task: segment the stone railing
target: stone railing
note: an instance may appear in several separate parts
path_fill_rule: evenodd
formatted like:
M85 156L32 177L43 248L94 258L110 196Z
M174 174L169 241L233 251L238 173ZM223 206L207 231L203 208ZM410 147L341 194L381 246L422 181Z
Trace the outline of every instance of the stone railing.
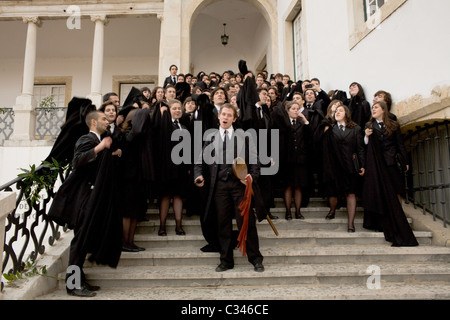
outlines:
M64 124L67 111L67 108L36 108L37 115L36 120L36 124L35 139L40 140L50 140L55 141L60 131L61 126ZM14 113L12 108L0 109L0 140L8 140L12 137L14 130Z

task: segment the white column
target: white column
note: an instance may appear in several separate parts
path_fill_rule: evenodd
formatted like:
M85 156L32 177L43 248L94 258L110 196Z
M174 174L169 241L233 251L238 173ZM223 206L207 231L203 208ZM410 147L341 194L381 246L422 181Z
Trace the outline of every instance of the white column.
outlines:
M16 98L16 103L13 108L15 116L14 125L14 131L11 140L29 141L34 140L36 125L36 113L34 109L38 106L33 94L36 58L37 36L37 29L40 22L39 17L33 16L35 17L24 17L23 22L27 24L27 33L24 63L22 90L22 94Z
M187 73L189 70L189 66L181 65L181 55L182 57L181 45L182 41L181 34L182 5L180 0L164 0L164 13L158 15L158 18L161 22L160 48L159 67L159 83L162 87L165 78L169 75L169 69L170 65L174 64L178 66L179 72Z
M93 49L92 65L91 84L91 92L88 98L92 100L93 104L98 108L102 105L102 85L103 71L104 49L104 28L107 23L107 19L105 15L97 15L95 16L91 16L91 20L95 23L95 29Z

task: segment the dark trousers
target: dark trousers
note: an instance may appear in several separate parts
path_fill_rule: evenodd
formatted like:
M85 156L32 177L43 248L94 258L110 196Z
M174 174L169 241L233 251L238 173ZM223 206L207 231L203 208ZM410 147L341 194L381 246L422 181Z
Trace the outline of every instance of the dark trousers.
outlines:
M84 231L83 233L86 224L85 219L86 221L86 215L83 209L81 210L77 225L73 230L74 236L72 240L70 245L69 260L69 266L73 265L78 266L82 271L85 260L86 260L87 252L83 243L84 241L83 237Z
M239 209L239 206L243 198L245 191L245 186L237 179L231 176L226 182L219 179L216 183L215 199L217 216L219 241L221 249L220 254L221 263L230 267L234 266L233 250L235 242L232 238L233 232L233 227L232 220L236 219L238 228L240 231L243 223L243 218ZM251 210L249 216L247 239L246 244L248 261L253 264L258 263L262 263L263 259L259 249L259 241L256 226L256 218Z

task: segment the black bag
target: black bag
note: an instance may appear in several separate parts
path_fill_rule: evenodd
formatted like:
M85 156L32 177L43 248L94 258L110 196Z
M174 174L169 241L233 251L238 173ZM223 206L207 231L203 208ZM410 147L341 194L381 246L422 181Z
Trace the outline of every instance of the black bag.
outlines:
M360 173L361 172L361 168L358 157L356 153L355 152L352 156L352 160L354 165L354 167L357 173Z

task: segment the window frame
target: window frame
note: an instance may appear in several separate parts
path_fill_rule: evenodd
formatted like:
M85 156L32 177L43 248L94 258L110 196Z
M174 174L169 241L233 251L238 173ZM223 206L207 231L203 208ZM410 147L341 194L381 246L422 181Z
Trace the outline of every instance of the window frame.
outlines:
M69 103L72 98L72 77L70 76L65 76L61 77L35 77L34 84L34 86L60 86L64 85L65 86L65 90L64 107L67 107ZM38 107L40 102L41 101L38 101Z
M404 4L409 0L385 0L384 4L378 8L372 16L367 17L368 13L367 11L366 0L347 0L347 7L349 19L349 49L351 50L354 48L373 31L379 28L382 23Z

